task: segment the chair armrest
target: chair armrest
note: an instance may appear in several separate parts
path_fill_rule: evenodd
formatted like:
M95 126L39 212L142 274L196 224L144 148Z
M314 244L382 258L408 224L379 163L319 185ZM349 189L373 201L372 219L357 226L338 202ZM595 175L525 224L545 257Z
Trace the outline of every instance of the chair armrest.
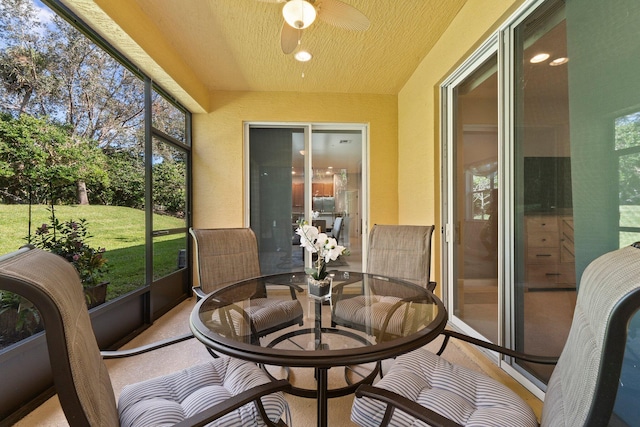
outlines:
M290 287L294 289L298 292L300 293L304 292L304 290L301 286L294 284L289 284Z
M159 341L146 345L130 349L113 351L102 351L100 352L103 359L113 359L133 356L145 353L194 338L193 333L189 333L182 335Z
M207 296L207 295L202 289L200 286L193 286L192 289L195 295L197 300L199 300Z
M294 283L279 283L276 281L272 281L268 280L266 284L271 286L272 285L285 286L289 287L290 292L292 301L297 299L295 292L302 293L304 292L304 289L300 286Z
M445 330L442 333L445 337L440 349L437 353L437 355L441 355L445 348L450 337L456 338L469 343L518 359L539 364L552 365L557 363L558 357L534 355L524 353L509 349L505 347L501 346L477 339L455 331Z
M177 427L194 426L203 426L239 408L244 405L253 401L258 405L258 409L267 425L272 426L277 425L266 419L266 414L260 400L262 396L281 391L290 391L291 385L287 380L279 380L257 386L236 395L229 399L188 418L176 424Z
M427 289L431 292L433 292L435 289L437 285L437 282L433 281L429 281L427 285Z
M395 409L398 409L434 427L462 427L461 425L401 395L385 389L364 384L359 386L355 393L357 398L365 397L377 400L387 404L387 408L382 422L380 426L387 426Z
M292 301L297 299L295 292L302 293L304 292L304 290L301 286L294 284L287 284L289 287Z
M342 294L342 291L345 286L350 285L354 283L357 283L363 280L361 273L353 272L349 272L349 279L344 279L340 278L339 283L332 285L332 291L335 293Z

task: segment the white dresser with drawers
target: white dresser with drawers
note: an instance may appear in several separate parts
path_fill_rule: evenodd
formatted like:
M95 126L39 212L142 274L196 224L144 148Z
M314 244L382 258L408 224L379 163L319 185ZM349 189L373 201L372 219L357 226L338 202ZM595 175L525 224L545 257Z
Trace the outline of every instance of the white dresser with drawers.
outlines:
M569 215L538 214L525 216L525 234L526 238L525 247L525 274L526 288L533 289L556 288L554 289L575 288L576 278L574 257L573 226L573 217Z

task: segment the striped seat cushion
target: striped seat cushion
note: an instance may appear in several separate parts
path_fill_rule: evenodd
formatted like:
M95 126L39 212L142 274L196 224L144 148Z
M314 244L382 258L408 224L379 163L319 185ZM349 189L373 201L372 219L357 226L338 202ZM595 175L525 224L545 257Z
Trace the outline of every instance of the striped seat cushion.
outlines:
M124 387L119 399L118 407L121 426L165 426L172 425L207 408L224 401L233 396L251 388L270 381L266 374L254 364L231 358L224 357L171 374ZM254 404L250 403L208 425L214 426L234 426L265 425L257 421L260 417ZM273 393L262 398L263 405L270 419L276 423L289 408L282 393Z
M262 332L278 326L288 321L291 321L303 315L302 307L300 303L297 299L293 300L281 300L270 298L256 298L251 300L251 305L245 309L249 315L258 334Z
M411 332L406 330L407 325L412 325L414 313L413 307L409 304L399 304L401 298L390 296L367 295L369 296L358 296L351 298L346 298L336 302L334 313L335 317L347 321L360 329L364 329L371 334L377 334L384 329L385 333L393 335L403 336ZM385 321L388 322L385 326Z
M506 386L480 373L455 365L424 349L419 349L398 357L386 375L374 386L390 390L404 396L462 425L469 426L501 426L538 427L536 416L528 405ZM353 404L351 416L352 421L363 427L379 426L387 406L381 402L366 398L356 398ZM424 422L419 421L403 412L396 410L389 426L405 427L410 426L426 426Z

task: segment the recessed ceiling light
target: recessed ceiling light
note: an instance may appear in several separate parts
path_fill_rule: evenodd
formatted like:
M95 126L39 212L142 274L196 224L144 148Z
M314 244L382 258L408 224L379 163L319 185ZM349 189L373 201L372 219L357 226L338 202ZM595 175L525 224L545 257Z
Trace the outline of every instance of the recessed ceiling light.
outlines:
M302 62L306 62L312 59L312 54L309 52L305 50L299 50L294 54L294 58L299 61Z
M539 63L544 61L548 59L550 55L546 53L539 53L541 54L537 54L530 59L530 62L533 63Z
M551 66L558 66L566 63L570 60L568 58L564 57L560 57L553 60L548 64Z

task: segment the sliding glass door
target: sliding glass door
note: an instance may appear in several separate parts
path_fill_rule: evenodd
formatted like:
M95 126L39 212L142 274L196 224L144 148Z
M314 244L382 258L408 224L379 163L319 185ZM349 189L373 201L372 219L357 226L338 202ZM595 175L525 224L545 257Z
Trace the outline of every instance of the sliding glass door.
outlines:
M534 0L527 2L508 22L443 83L442 89L444 174L443 189L443 220L446 230L443 252L447 304L455 327L526 353L555 356L562 352L571 323L582 274L587 265L600 255L640 240L640 97L634 88L640 87L638 46L640 42L640 3L622 0L614 6L598 0ZM506 358L500 361L502 367L542 397L553 368ZM635 338L628 343L619 399L636 399L640 347ZM637 420L640 414L636 404L619 404L616 411L626 419ZM488 291L489 280L496 280L495 294ZM638 335L636 321L630 325L632 338ZM497 235L497 251L488 243Z
M247 167L249 188L247 192L248 222L258 238L262 274L304 269L307 256L299 245L299 241L295 232L298 222L303 220L338 238L340 244L349 248L352 254L331 263L335 268L360 271L362 263L362 239L365 199L363 150L366 134L364 125L303 125L247 124L245 130L248 137L247 145L248 149Z
M500 187L498 178L497 65L497 55L494 49L483 52L478 68L461 74L454 85L450 87L451 110L454 115L451 125L451 154L448 165L451 195L448 212L452 219L454 237L450 242L450 269L453 310L450 311L454 319L460 319L459 324L471 327L470 333L475 333L493 342L498 342L498 301L500 286L498 272L498 224Z

